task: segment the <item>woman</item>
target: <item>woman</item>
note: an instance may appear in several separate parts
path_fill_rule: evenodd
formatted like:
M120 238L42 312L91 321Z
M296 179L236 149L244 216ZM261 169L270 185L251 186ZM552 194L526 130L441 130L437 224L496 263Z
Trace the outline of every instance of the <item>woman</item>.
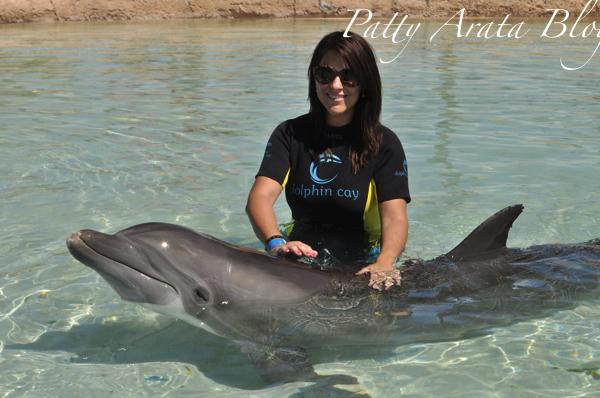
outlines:
M357 274L370 273L369 286L379 289L400 283L400 273L395 267L395 261L404 249L408 234L407 204L410 200L405 156L401 143L393 132L379 123L381 108L381 82L374 54L366 40L350 32L348 37L344 37L343 32L334 32L323 37L314 50L308 72L310 109L309 113L282 123L272 132L263 160L248 198L246 210L255 232L270 253L314 257L329 254L345 262L358 262L369 253L377 255L375 261L359 270ZM289 239L280 235L273 206L284 187L294 221L285 231Z

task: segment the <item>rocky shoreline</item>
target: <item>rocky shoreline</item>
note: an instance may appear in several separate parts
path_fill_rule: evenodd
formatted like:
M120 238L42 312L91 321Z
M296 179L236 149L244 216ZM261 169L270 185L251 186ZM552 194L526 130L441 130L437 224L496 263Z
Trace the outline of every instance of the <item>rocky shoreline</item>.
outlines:
M437 0L250 0L0 0L0 23L71 21L142 20L152 20L186 18L241 18L274 17L284 18L295 17L352 17L352 10L359 8L371 10L375 15L388 16L397 13L417 18L441 18L453 15L464 7L469 17L503 17L509 14L518 17L543 17L553 14L549 9L564 9L574 13L580 12L590 1L594 7L589 16L594 17L600 15L600 6L596 0L467 0L461 1Z

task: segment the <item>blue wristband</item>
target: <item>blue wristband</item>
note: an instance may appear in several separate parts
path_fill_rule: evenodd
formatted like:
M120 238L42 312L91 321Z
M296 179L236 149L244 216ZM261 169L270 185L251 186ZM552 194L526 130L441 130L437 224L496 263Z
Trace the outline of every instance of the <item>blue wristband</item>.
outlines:
M276 236L277 237L273 237L268 240L265 249L268 253L269 252L278 245L285 244L288 242L282 237Z

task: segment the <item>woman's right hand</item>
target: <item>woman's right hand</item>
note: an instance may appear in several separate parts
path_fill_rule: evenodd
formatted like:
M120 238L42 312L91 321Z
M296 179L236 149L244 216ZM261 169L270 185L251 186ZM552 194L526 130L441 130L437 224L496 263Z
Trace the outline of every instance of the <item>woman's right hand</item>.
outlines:
M318 252L314 250L308 245L300 241L292 241L276 246L270 251L270 254L280 256L290 254L292 254L298 257L302 257L304 256L313 258L317 256Z

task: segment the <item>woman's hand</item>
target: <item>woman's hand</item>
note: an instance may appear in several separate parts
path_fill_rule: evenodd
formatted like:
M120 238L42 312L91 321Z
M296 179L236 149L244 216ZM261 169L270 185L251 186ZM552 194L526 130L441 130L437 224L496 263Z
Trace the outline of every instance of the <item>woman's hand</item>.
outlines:
M395 285L400 286L401 280L401 275L399 270L392 264L385 264L376 262L359 270L355 275L361 275L366 273L370 273L369 287L380 291L384 289L387 290Z
M292 241L276 246L270 251L270 254L275 255L280 255L293 254L299 257L303 257L304 256L313 258L317 256L318 252L314 250L308 245L300 241Z
M401 273L394 265L399 255L403 252L408 236L408 220L406 206L407 203L405 199L393 199L379 203L379 208L381 220L381 252L375 262L359 270L355 275L361 275L365 273L370 273L369 287L379 290L387 290L394 285L400 286L401 280Z

